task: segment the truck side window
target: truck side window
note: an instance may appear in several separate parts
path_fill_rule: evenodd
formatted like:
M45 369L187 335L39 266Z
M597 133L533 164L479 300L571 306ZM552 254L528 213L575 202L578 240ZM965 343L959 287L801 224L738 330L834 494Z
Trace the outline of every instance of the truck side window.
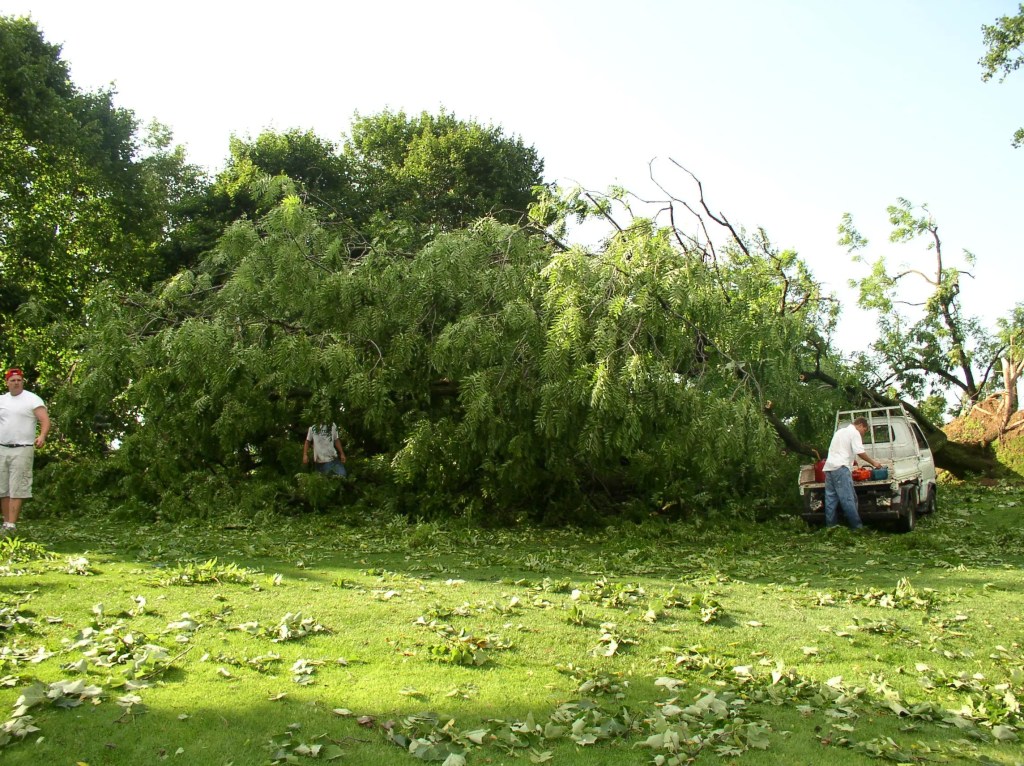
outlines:
M928 449L929 446L927 441L922 432L917 424L912 422L910 425L920 449Z
M875 424L871 431L871 437L869 443L875 444L888 443L893 440L890 427L884 424Z

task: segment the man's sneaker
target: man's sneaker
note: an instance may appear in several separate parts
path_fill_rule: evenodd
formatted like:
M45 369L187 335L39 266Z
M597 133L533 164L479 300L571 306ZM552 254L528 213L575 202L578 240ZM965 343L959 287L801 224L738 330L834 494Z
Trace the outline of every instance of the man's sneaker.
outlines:
M6 538L9 537L15 537L17 534L17 530L15 526L3 525L0 529L0 537Z

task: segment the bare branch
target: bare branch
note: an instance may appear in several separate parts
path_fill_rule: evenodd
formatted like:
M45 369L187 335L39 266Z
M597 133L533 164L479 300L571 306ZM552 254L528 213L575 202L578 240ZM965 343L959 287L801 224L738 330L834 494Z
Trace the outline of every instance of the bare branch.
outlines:
M728 229L732 235L733 239L745 254L749 257L750 253L745 243L725 216L721 213L717 216L713 214L705 201L702 184L698 178L690 171L672 158L668 158L670 162L690 176L698 186L699 198L701 206L710 218L720 225Z
M619 233L623 233L623 229L607 212L602 205L597 202L589 191L583 193L594 205L598 212L617 229Z
M933 279L920 270L912 269L908 269L893 276L892 279L894 282L899 280L908 275L918 275L931 285L937 286L941 283Z

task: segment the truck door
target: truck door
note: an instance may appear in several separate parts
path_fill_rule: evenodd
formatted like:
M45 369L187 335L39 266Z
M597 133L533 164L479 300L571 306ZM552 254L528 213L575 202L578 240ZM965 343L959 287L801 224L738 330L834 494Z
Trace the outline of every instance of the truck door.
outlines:
M916 422L910 421L909 423L918 447L922 487L926 490L934 485L936 481L936 472L933 454L923 433Z

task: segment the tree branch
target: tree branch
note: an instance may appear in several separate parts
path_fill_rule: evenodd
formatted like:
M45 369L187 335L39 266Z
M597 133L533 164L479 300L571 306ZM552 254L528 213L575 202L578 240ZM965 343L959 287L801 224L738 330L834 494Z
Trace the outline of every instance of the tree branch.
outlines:
M817 458L818 452L811 446L801 441L776 414L771 401L767 401L763 407L762 410L769 423L774 429L787 448L792 452L810 457Z

